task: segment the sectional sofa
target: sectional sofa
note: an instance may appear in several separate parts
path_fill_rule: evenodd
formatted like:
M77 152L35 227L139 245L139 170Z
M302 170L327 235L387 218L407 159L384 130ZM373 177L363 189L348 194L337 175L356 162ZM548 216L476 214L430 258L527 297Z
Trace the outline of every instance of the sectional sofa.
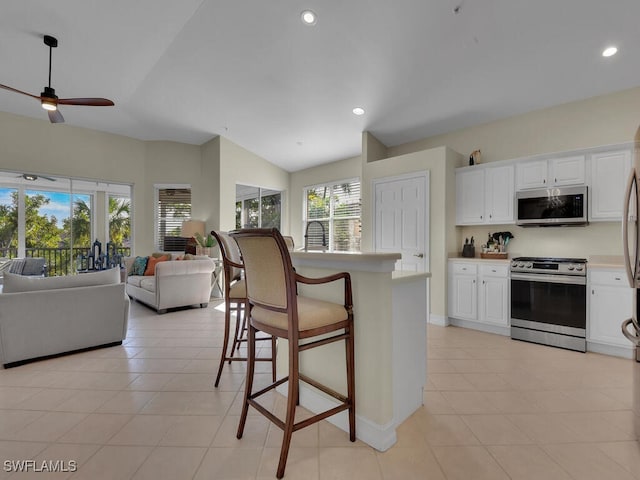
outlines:
M99 272L57 277L34 277L5 273L3 291L0 295L0 362L5 368L19 365L28 361L86 349L120 344L126 338L129 306L129 301L124 291L124 284L120 282L120 269L113 269Z
M170 308L198 305L203 308L207 306L211 295L213 273L215 268L215 263L211 258L204 256L178 255L172 254L156 253L145 258L158 258L164 256L170 256L166 260L155 263L153 272L133 272L136 257L125 257L126 279L126 293L132 298L153 308L159 313L164 313Z

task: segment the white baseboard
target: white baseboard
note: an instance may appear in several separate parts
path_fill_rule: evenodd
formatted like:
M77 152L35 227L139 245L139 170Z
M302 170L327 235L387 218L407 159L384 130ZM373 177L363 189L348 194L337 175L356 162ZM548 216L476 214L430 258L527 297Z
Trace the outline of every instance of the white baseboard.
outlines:
M377 450L383 452L389 449L395 444L397 440L394 422L385 425L381 425L373 422L356 414L356 435L357 439L371 446ZM300 405L314 413L320 413L336 406L337 403L333 400L322 395L304 384L300 384ZM330 423L348 433L349 429L348 422L348 413L344 411L325 419ZM286 384L276 388L278 392L286 396L287 392Z
M432 324L440 326L449 326L450 324L449 318L442 315L438 315L431 313L430 312L429 319L429 323Z
M587 341L587 351L597 353L614 356L631 359L633 359L635 353L633 347L627 347L611 345L597 342Z
M489 333L497 334L505 336L510 336L510 327L506 327L465 320L453 318L449 318L451 325L472 329Z

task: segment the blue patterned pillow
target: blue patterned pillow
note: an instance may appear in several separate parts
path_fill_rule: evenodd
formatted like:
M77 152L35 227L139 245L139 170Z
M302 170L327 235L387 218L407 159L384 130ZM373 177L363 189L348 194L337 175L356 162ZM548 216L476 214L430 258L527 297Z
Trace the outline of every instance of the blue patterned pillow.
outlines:
M137 256L134 261L131 271L130 275L143 276L147 266L148 258L144 257Z

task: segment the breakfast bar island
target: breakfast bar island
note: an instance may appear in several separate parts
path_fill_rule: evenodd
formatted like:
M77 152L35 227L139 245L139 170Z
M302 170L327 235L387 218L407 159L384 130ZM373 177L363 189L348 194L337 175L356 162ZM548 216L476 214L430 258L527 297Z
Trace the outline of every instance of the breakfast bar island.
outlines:
M383 452L396 443L396 427L423 404L423 389L426 382L426 337L429 306L429 272L395 272L394 267L401 254L389 253L358 253L293 251L291 255L293 265L302 276L320 277L343 271L350 272L353 291L355 339L356 429L358 439ZM346 392L345 360L344 347L340 342L304 352L300 359L300 369L307 375L340 392ZM343 302L344 287L342 281L321 285L299 285L299 294L339 303ZM314 413L333 407L333 399L303 383L300 392L300 404ZM327 420L348 432L347 413L343 412ZM278 376L287 374L287 355L278 355L277 362ZM286 352L286 344L279 347L280 352ZM280 392L286 395L286 389L279 388Z

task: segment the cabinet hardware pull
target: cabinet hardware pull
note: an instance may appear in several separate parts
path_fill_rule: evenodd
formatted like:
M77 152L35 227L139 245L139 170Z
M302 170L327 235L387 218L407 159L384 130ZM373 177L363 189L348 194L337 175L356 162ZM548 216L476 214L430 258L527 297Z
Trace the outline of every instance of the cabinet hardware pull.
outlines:
M543 183L546 183L546 179L543 179Z
M414 254L413 256L420 258L423 258L424 256L424 254L422 253L418 253L420 254Z
M496 270L494 269L491 270L493 271L491 272L496 273Z
M595 292L593 288L592 291L592 295L596 293Z
M620 281L622 279L619 277L615 277L616 282L617 281Z
M557 183L557 178L554 178L554 183Z

